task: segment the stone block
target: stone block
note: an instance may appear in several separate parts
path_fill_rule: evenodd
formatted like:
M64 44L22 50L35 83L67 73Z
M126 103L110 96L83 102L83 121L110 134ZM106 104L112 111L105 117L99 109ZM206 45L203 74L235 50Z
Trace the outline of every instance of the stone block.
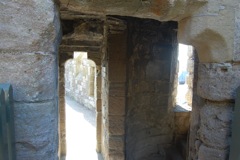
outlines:
M112 60L115 61L124 61L126 60L127 46L126 40L127 42L127 36L126 32L122 32L122 34L109 34L108 37L108 48L109 60L112 61Z
M19 52L32 52L41 51L47 53L45 54L56 52L57 43L59 43L60 39L60 25L57 8L54 6L54 2L52 0L42 1L34 0L30 1L20 0L18 1L2 1L0 7L0 13L2 18L0 20L1 27L0 28L0 37L1 35L0 44L0 53Z
M141 107L142 110L143 109L147 106L149 106L151 102L152 96L151 94L141 93L134 95L133 97L135 105L139 107L139 112Z
M102 99L97 99L96 104L96 111L98 112L102 112Z
M234 39L234 61L240 61L240 12L237 10L240 10L240 6L239 6L235 8L235 32L234 36L235 34Z
M151 84L151 82L143 80L139 80L139 81L134 83L130 82L129 85L132 89L133 87L133 91L136 93L149 92L154 92L155 89L155 84L156 86L156 88L161 84L158 84L156 81L156 84L153 83L155 82L152 82Z
M189 73L193 73L194 71L194 60L188 59L187 64L187 70Z
M170 43L171 44L163 44L155 43L157 44L153 44L153 46L152 51L155 58L155 59L165 61L171 61L173 48L177 48L177 46Z
M158 81L156 82L155 83L155 87L154 85L155 92L159 92L163 94L168 94L170 90L170 83L165 81Z
M220 150L227 149L229 146L229 142L231 135L231 126L232 120L233 108L232 104L215 104L210 103L203 106L203 107L200 111L200 128L198 131L200 139L203 143L210 147L215 148L222 149Z
M193 90L188 88L188 90L185 96L186 100L186 101L190 107L191 106L192 106Z
M201 160L224 160L228 159L228 150L222 150L206 147L208 146L202 145L201 145L199 149L198 155L198 159Z
M164 147L165 147L172 142L173 138L173 136L171 135L155 135L151 136L149 135L148 137L144 136L143 138L133 142L133 144L127 144L127 146L130 145L135 147L133 148L129 148L130 151L126 151L130 153L128 153L129 159L155 159L166 159L162 157L164 157L165 152L163 148Z
M175 115L175 119L174 117L175 123L175 132L178 134L187 134L189 130L190 122L190 112L176 112L174 113Z
M146 79L149 81L159 80L163 79L164 71L164 65L161 61L157 60L152 60L151 62L150 60L146 66Z
M125 146L124 136L110 136L109 139L109 143L108 141L109 145L109 150L114 150L118 152L124 152L124 144Z
M57 106L54 100L46 102L38 103L15 103L14 111L15 113L15 127L16 147L17 159L32 160L32 159L37 160L47 159L58 160L58 113Z
M125 156L124 152L116 153L112 153L110 152L108 156L108 160L125 160Z
M186 77L186 84L187 84L189 88L193 88L193 81L194 77L193 73L189 73Z
M126 62L124 61L113 61L109 60L108 69L108 73L109 71L108 77L110 82L126 82Z
M16 54L12 53L0 54L0 83L10 83L13 85L14 97L14 101L39 101L52 99L56 96L57 88L57 70L56 63L57 63L55 55L48 55L44 53L40 52L34 53L28 53Z
M125 96L126 94L126 83L123 83L119 82L121 83L117 82L110 82L109 85L109 95L114 96Z
M153 108L159 108L157 109L161 108L161 111L166 111L167 113L168 103L169 96L165 95L152 94L150 98L150 103ZM168 93L167 91L166 95Z
M239 82L240 76L240 65L236 65L228 63L207 63L205 64L199 64L197 91L198 95L202 97L203 98L208 99L214 101L222 101L235 99L236 94L236 90L240 85L240 80Z
M108 104L109 104L108 110L108 114L111 115L121 115L121 116L125 115L125 106L126 104L125 97L115 97L109 96L109 97L108 101L109 100Z
M108 128L109 135L124 135L125 133L125 117L123 116L108 116L108 119L106 123L107 123L106 125Z

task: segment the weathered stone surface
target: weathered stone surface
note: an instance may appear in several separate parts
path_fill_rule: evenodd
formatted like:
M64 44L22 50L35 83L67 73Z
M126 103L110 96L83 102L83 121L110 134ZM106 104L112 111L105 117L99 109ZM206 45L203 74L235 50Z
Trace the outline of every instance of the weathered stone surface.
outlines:
M199 149L198 158L200 160L224 160L228 159L228 150L217 150L219 149L210 148L204 145L201 145Z
M15 129L16 141L17 159L22 160L40 160L45 159L58 160L58 111L56 105L56 103L53 99L53 101L38 103L15 103L15 110L14 108L15 116Z
M111 115L123 115L121 116L125 115L125 106L126 100L125 102L125 97L115 97L109 96L109 103L108 114Z
M237 65L229 63L220 64L218 63L214 63L210 64L199 64L198 76L198 82L197 91L199 95L203 98L215 101L223 101L228 100L235 99L235 92L237 87L240 86L240 80L239 82L240 76L240 65Z
M204 106L200 111L200 128L198 131L200 139L206 146L219 149L224 150L228 149L230 141L231 133L231 124L232 120L233 108L232 104L214 104L209 103Z
M129 38L128 43L130 48L128 52L129 58L127 67L128 75L128 94L126 112L126 159L131 160L136 159L141 160L146 159L150 160L161 159L166 159L165 150L165 146L169 145L173 142L174 114L169 112L172 106L169 101L171 93L171 85L174 80L170 78L175 76L174 70L171 70L171 67L175 68L176 66L171 66L172 63L176 64L172 57L177 54L176 35L174 29L177 24L170 22L162 23L152 20L146 20L132 19L128 21L129 25Z
M175 123L175 130L176 134L187 134L189 129L190 121L190 113L192 112L177 112L173 113L175 114L175 119L174 117Z
M113 152L111 151L107 157L108 157L108 160L125 160L125 156L124 152Z
M36 0L24 0L14 1L2 0L0 3L0 14L1 18L0 23L0 33L1 37L0 44L0 53L23 52L27 53L40 51L46 54L53 53L55 52L56 46L59 40L60 30L60 25L58 17L58 13L53 1L53 0L40 1Z
M13 86L15 105L15 116L17 159L21 160L38 160L47 159L58 160L58 116L57 105L55 102L57 95L57 59L56 55L61 34L60 31L60 23L57 9L53 0L40 1L36 0L20 0L16 1L12 0L2 0L0 3L0 38L0 71L1 83L11 83Z
M234 59L233 49L235 32L234 28L235 22L235 10L239 10L237 6L240 4L237 0L229 1L217 1L219 2L209 0L206 4L187 18L183 19L179 21L178 37L180 43L188 44L194 46L198 53L199 58L200 62L218 63L230 61Z
M184 1L178 0L173 1L167 0L160 1L154 0L153 1L147 0L143 1L139 0L125 1L114 1L110 0L98 1L90 1L74 0L70 1L64 0L60 0L61 8L63 10L68 7L70 11L82 10L80 11L93 14L99 13L96 15L115 15L128 16L130 15L136 17L149 18L161 20L174 20L181 19L186 16L193 12L204 4L207 0L198 0L194 1L188 0Z
M240 14L239 9L240 11L240 5L236 5L235 14L235 32L234 36L235 34L234 41L234 61L240 61Z
M109 65L109 76L108 74L109 78L109 81L112 82L126 82L126 63L122 61L110 61L108 65Z
M110 136L109 139L109 149L112 150L117 150L119 152L123 152L124 150L124 145L125 147L124 140L124 136Z
M107 125L109 135L124 135L125 133L125 120L124 116L119 116L116 115L112 116L108 116L108 121L106 123L106 127Z
M107 39L107 45L106 47L107 51L103 52L102 61L102 96L102 119L103 123L102 128L102 152L105 160L124 160L125 136L125 117L126 81L126 68L127 62L126 64L127 35L124 30L117 31L119 34L111 34L107 26L105 32L108 33ZM118 23L114 24L118 27ZM114 30L114 26L111 30ZM121 21L122 20L117 21L117 22Z
M21 53L16 54L12 53L8 53L0 54L0 78L1 76L0 83L10 83L13 85L14 95L14 99L17 101L36 101L47 100L55 98L56 93L57 89L56 79L57 75L57 70L56 66L57 62L55 55L48 55L47 53L39 52L33 53Z
M201 108L205 105L206 102L207 101L199 96L198 97L197 90L198 70L198 59L196 54L194 54L194 56L195 60L193 77L194 75L193 84L193 90L192 105L192 109L190 121L189 136L188 142L189 144L189 159L197 159L197 156L200 144L201 144L201 141L199 141L199 137L198 132L200 124L200 112Z
M117 97L123 97L127 94L125 93L126 91L125 92L126 88L126 83L124 82L119 82L121 83L117 82L110 82L109 85L109 95L113 96L112 97L116 96Z

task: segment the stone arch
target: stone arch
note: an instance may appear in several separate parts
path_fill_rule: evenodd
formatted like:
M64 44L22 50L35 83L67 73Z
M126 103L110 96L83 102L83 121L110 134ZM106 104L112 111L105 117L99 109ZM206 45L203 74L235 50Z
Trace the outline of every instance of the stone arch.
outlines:
M64 76L64 63L69 59L73 58L73 53L76 51L82 51L87 52L87 59L95 63L96 69L96 99L95 105L96 107L96 119L97 121L96 125L97 139L96 150L100 152L101 150L101 120L102 122L101 113L101 106L102 102L101 97L101 82L101 56L103 44L103 24L102 19L91 18L79 18L75 19L68 15L65 18L63 13L61 17L62 27L63 33L62 42L59 48L59 73L62 74L58 77L60 78ZM60 137L60 141L63 141L60 144L61 147L60 151L63 156L66 155L66 151L65 128L64 126L60 126L61 130ZM60 123L65 124L65 110L63 104L63 96L59 96L60 101L59 105L60 111ZM64 86L59 86L59 93L62 94L64 93ZM58 81L60 85L64 85L64 83L60 83L61 80Z
M67 153L66 146L66 126L65 107L65 80L64 78L65 68L64 66L67 61L73 59L73 52L69 52L65 53L59 52L59 136L59 147L60 157L65 157ZM101 91L101 74L100 70L101 68L98 62L96 63L94 60L88 59L92 65L96 67L96 82L95 86L96 86L95 92L96 96L95 104L96 108L96 121L97 121L96 125L97 139L96 149L99 153L100 152L101 144L101 118Z
M179 21L179 27L178 38L180 43L182 43L194 46L197 51L200 63L201 62L206 62L204 63L215 62L223 62L230 61L232 58L231 52L232 50L231 45L231 41L228 41L228 39L224 34L213 28L207 27L209 26L204 26L198 27L198 23L194 23L194 18L190 19L185 19L181 21Z

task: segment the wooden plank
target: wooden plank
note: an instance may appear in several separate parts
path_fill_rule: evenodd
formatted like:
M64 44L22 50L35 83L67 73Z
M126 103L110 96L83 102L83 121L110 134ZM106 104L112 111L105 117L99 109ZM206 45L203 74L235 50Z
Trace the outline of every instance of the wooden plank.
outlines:
M240 87L239 87L236 92L236 98L235 103L234 114L232 128L232 137L230 149L230 156L229 160L240 160L240 150L239 152L240 144Z

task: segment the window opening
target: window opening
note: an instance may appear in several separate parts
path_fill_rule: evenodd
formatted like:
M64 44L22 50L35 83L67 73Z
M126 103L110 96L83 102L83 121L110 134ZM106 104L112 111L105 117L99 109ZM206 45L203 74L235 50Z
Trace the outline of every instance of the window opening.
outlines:
M178 83L176 101L178 109L185 111L191 111L192 109L192 98L193 84L194 68L193 47L191 46L186 45L182 44L179 44L178 53Z

